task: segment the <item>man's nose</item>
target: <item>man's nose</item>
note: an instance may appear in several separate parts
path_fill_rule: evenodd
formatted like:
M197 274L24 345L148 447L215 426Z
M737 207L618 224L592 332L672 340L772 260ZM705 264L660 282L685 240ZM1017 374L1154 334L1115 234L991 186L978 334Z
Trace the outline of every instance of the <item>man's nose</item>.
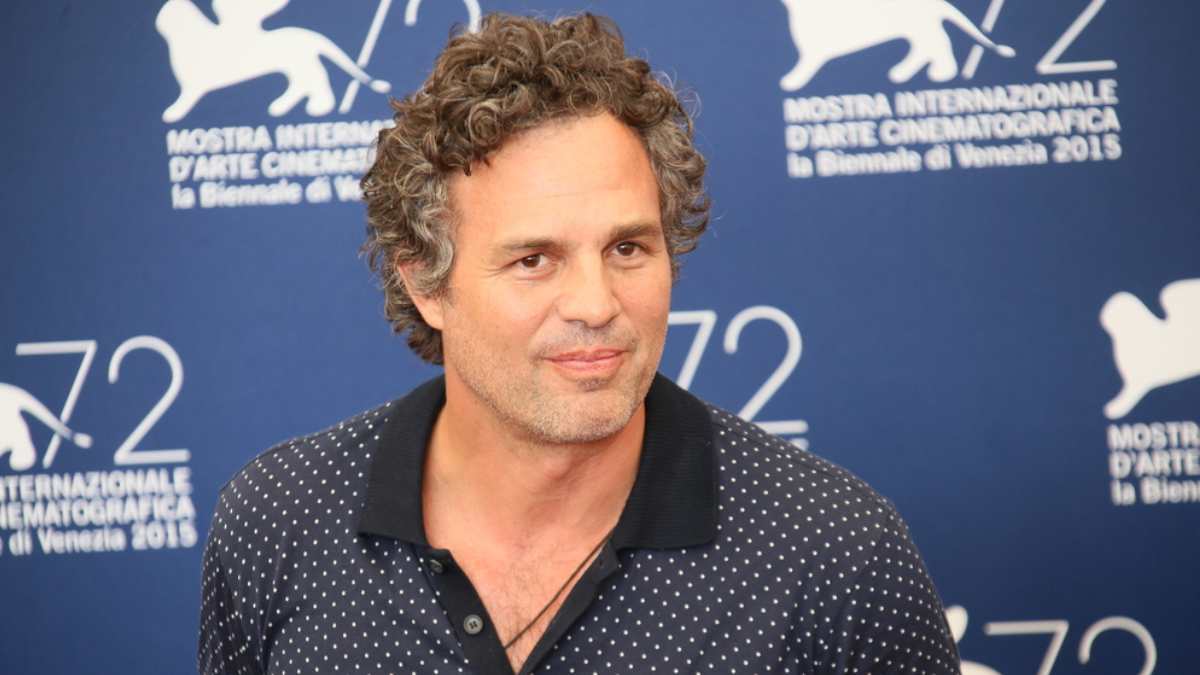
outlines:
M564 278L564 283L557 304L558 315L565 321L579 321L590 327L601 327L608 324L620 311L620 303L614 292L612 273L600 260L588 260L572 265Z

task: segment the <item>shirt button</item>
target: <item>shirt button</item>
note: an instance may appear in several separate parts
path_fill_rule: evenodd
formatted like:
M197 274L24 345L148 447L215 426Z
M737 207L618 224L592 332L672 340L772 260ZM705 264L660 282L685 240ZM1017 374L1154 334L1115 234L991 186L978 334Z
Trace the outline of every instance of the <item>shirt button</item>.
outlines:
M472 635L477 635L482 631L484 626L482 618L474 614L470 614L464 620L463 627L467 634Z
M428 562L428 566L431 571L435 574L443 574L445 570L445 565L440 561L436 559L430 559Z

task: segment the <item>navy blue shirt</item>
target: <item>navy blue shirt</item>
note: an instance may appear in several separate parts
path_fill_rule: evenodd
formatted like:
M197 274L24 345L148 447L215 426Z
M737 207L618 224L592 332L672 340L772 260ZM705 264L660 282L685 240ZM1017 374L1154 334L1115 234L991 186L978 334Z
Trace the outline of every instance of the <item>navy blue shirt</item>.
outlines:
M659 375L646 398L646 428L636 481L611 538L578 581L522 667L521 673L959 673L959 659L938 595L894 505L847 471L700 400ZM201 673L512 673L505 651L470 580L454 563L453 551L431 548L424 534L421 495L422 466L429 436L445 396L443 378L434 379L401 398L317 433L272 447L245 466L221 491L204 552L199 667Z

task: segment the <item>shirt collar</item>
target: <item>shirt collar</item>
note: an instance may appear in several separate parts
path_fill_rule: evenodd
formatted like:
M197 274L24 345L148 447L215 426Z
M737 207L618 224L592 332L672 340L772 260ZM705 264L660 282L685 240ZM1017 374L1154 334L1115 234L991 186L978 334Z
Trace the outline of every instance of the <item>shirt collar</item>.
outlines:
M703 544L715 540L717 521L717 478L710 417L704 403L657 373L646 398L645 434L636 479L612 537L612 547L669 549ZM370 471L365 504L359 520L359 532L428 545L424 530L421 493L422 469L432 427L446 399L443 375L426 382L395 403L381 429Z

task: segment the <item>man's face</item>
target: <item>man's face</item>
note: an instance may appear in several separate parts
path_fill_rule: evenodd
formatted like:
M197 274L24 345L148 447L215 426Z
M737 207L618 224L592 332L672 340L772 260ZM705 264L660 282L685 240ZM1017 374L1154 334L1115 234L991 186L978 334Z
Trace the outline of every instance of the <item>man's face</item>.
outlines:
M657 185L646 151L633 131L608 114L549 123L512 139L468 176L457 174L450 181L451 201L460 219L455 232L456 253L447 296L418 302L425 319L442 332L448 391L461 391L480 409L520 436L541 443L587 443L609 437L624 428L643 401L657 368L666 335L672 273L660 218Z

